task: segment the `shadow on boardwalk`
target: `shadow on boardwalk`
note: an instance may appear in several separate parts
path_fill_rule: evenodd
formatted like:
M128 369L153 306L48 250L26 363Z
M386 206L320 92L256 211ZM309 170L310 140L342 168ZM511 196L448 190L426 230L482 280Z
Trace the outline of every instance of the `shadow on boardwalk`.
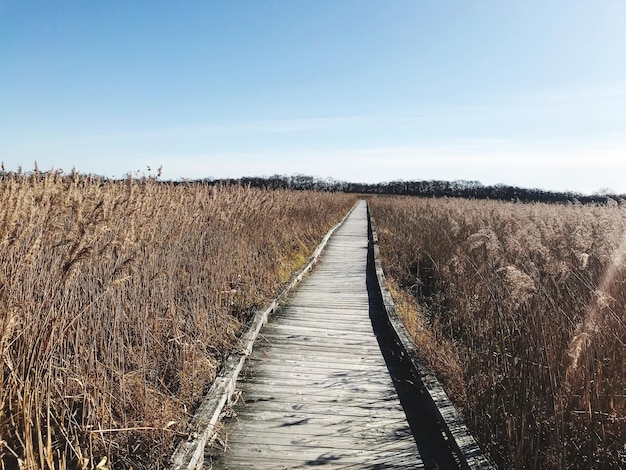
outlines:
M402 356L390 326L388 322L374 264L374 252L370 242L368 250L367 272L366 279L372 325L386 363L424 464L425 468L460 469L460 464L454 457L454 453L448 445L444 433L439 431L443 426L431 412L430 399L419 378L413 375L410 363L407 356Z

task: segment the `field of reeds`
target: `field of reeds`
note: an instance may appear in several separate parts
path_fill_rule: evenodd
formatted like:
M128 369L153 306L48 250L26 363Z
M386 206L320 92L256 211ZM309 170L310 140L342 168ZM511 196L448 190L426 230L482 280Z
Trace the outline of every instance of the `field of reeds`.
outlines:
M105 181L93 177L55 172L9 173L0 173L0 460L2 468L46 469L69 468L163 468L178 439L187 436L190 417L252 311L272 298L295 270L302 265L326 231L342 217L355 201L351 196L310 192L270 191L233 186L211 187L205 185L161 183L152 178Z
M425 361L436 371L452 399L461 408L470 429L500 468L625 468L626 460L626 209L612 200L605 205L556 205L450 199L391 198L377 197L370 201L373 219L379 235L382 260L396 301Z

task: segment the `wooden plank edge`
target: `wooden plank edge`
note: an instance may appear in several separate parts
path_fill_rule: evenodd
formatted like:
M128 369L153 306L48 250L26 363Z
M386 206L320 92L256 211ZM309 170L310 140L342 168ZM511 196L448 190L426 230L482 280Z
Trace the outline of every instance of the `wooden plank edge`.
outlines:
M172 470L199 470L203 467L205 446L212 438L215 432L216 425L225 406L230 402L235 391L236 382L246 360L250 354L261 329L266 322L269 316L317 263L322 252L331 237L343 224L360 202L360 199L336 225L328 231L309 259L307 264L297 272L279 294L265 309L255 312L240 339L241 349L232 353L226 358L220 371L195 414L191 424L194 431L187 440L183 441L178 445L170 459Z
M368 204L368 223L370 227L371 240L376 274L389 325L390 325L399 345L407 356L430 397L429 401L435 413L445 425L444 431L451 442L461 461L462 469L492 469L496 468L489 460L467 428L460 415L435 375L420 359L414 344L404 326L396 311L392 297L386 283L386 278L381 264L377 234L371 220L370 210Z

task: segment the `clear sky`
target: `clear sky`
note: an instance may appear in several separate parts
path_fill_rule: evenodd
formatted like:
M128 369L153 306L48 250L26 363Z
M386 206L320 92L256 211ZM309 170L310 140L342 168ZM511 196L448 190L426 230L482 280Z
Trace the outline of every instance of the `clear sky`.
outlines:
M8 169L52 168L115 176L162 166L164 179L302 174L361 182L432 179L467 180L591 193L606 187L626 194L626 0L444 0L126 1L50 1L0 0L0 157Z

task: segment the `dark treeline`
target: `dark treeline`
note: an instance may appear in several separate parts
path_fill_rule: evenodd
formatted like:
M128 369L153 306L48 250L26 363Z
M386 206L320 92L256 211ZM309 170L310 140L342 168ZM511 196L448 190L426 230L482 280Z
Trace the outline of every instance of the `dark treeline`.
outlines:
M596 194L589 196L574 192L559 192L515 187L501 184L486 186L477 181L458 180L454 181L433 180L421 181L394 181L371 184L341 181L330 178L323 179L310 176L297 174L298 175L275 175L268 177L250 177L219 179L212 178L178 181L173 184L198 184L216 185L220 184L249 186L254 188L308 190L365 194L418 196L425 197L455 197L473 199L484 199L508 201L562 203L566 202L595 203L620 202L626 199L626 194ZM49 172L40 172L36 165L33 171L24 173L21 168L16 172L7 172L2 164L0 171L0 181L12 176L27 176L33 178L44 178ZM169 183L160 179L161 169L155 174L151 174L148 167L148 174L128 173L124 179L152 180L156 182ZM70 174L64 175L62 170L50 170L61 177L80 178L94 178L104 182L110 178L94 175L83 175L74 170Z
M422 181L395 181L372 184L347 182L330 179L321 179L303 175L276 175L269 177L246 177L235 179L220 179L204 180L210 184L239 184L253 187L275 189L311 190L369 194L406 195L428 197L453 197L528 202L543 202L558 203L578 201L582 203L605 203L611 200L619 201L626 198L626 195L597 195L587 196L573 192L555 192L538 189L530 189L504 185L486 186L477 181L442 181L438 180Z

